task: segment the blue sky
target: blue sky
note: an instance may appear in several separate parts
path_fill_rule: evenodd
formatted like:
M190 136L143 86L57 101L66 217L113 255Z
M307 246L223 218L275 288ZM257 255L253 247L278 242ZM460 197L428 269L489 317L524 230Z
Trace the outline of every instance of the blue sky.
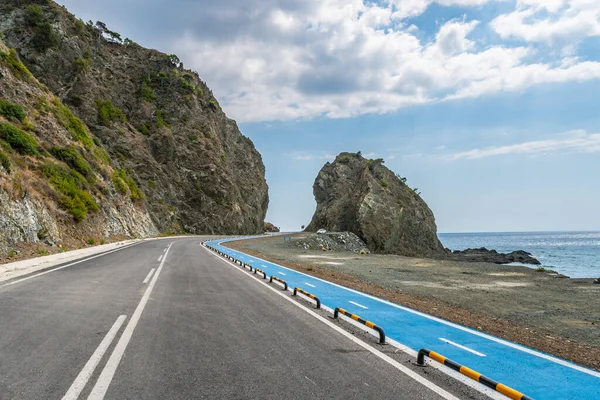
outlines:
M311 186L321 166L342 151L360 151L374 158L383 157L390 169L408 178L408 185L417 188L435 213L439 232L565 230L600 230L600 186L598 182L600 143L600 0L380 0L230 0L226 1L148 0L143 7L133 0L106 0L101 3L90 0L62 0L62 4L84 20L103 20L112 29L146 46L178 54L188 68L195 69L208 84L229 116L237 120L243 133L251 138L262 154L266 166L271 200L267 219L285 230L295 230L309 222L315 207Z

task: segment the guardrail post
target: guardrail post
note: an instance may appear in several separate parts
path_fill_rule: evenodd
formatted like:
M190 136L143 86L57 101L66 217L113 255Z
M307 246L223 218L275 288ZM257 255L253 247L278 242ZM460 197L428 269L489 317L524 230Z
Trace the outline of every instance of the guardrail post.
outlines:
M297 296L297 292L299 292L312 299L316 301L316 308L319 309L320 309L321 305L320 299L313 295L305 291L300 288L296 287L293 292L293 296Z
M342 308L339 307L334 309L334 319L337 319L339 316L339 312L350 318L362 324L363 324L379 333L379 344L385 344L386 337L383 329L371 322L363 319L358 316L358 315L350 313Z
M275 280L278 282L282 283L284 286L284 290L286 290L288 289L288 285L287 282L274 276L271 276L270 279L270 283L272 283L274 279Z

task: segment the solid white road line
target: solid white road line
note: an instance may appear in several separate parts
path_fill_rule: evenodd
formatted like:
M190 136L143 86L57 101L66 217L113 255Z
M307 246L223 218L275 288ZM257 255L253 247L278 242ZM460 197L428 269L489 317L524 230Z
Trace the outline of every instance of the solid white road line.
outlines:
M127 248L132 247L138 244L143 243L141 242L130 245L107 252L87 258L78 261L56 268L49 270L33 275L17 280L10 282L0 286L1 287L13 285L22 282L53 272L87 261L100 257L119 251L123 250Z
M467 347L451 341L444 338L440 338L438 339L444 342L472 353L481 357L486 357L486 355L482 353L476 351L472 349Z
M315 288L316 286L309 283L305 282L306 285L311 287Z
M167 258L168 253L173 243L171 243L167 248L163 259L132 316L123 333L92 390L87 400L102 400L104 397L111 383L117 368L122 358L148 300Z
M251 279L255 282L259 283L288 301L294 305L328 326L359 346L365 349L392 366L409 377L423 385L445 399L450 400L459 400L458 398L432 382L422 377L416 373L385 354L367 344L323 317L290 298L282 292L257 279ZM230 263L220 258L218 258L231 267L235 267ZM237 271L245 274L244 270L238 268L233 268Z
M361 304L357 303L353 301L349 301L349 303L350 303L357 306L363 308L363 309L367 309L369 308Z
M67 392L63 397L62 400L76 400L84 388L110 345L116 336L119 330L123 324L127 316L125 315L121 315L117 319L100 344L83 368Z
M159 257L157 261L158 262L160 262L162 259L163 255L159 256Z
M143 283L144 284L148 283L148 282L150 279L155 270L156 269L152 268L144 280Z
M482 332L476 331L470 328L439 318L411 308L396 304L378 297L364 293L358 291L320 278L309 275L299 271L294 272L316 280L321 281L354 293L408 312L440 323L495 342L555 363L587 374L593 376L600 378L600 372L592 370L587 368L570 362L520 345ZM261 258L256 258L264 262L270 262ZM277 267L285 268L274 263Z

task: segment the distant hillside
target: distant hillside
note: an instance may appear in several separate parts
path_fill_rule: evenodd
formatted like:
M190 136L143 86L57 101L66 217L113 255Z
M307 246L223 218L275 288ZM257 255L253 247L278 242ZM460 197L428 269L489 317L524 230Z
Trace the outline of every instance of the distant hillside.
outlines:
M5 251L15 242L72 237L144 236L165 232L252 234L262 232L268 197L262 159L250 140L240 133L235 122L227 118L209 89L194 72L185 69L177 57L146 49L108 29L103 23L83 23L53 1L6 1L0 4L0 150L0 252Z
M416 192L404 183L405 179L398 176L384 166L382 159L372 160L365 159L360 153L340 153L333 163L326 163L319 173L313 186L313 191L318 205L307 231L315 231L322 228L332 231L351 231L363 239L372 251L380 253L390 253L409 256L443 257L446 253L437 236L437 229L432 211Z

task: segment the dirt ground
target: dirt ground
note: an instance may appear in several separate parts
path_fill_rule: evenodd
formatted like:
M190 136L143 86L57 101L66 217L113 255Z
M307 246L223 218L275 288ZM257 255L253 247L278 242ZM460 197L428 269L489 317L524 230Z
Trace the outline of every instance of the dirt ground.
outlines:
M389 255L360 255L355 253L311 250L300 249L293 243L307 234L299 234L286 241L280 236L228 243L228 246L311 275L353 288L442 318L480 330L595 369L600 369L600 308L598 304L600 285L593 283L593 279L572 279L526 267L423 259Z

